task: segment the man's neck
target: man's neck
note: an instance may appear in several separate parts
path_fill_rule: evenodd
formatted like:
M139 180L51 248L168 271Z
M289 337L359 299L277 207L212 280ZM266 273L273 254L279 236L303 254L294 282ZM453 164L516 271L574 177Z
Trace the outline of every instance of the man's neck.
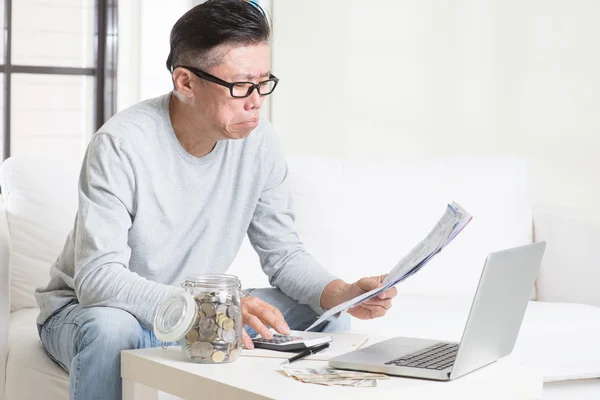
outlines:
M171 123L176 136L182 147L190 154L196 157L202 157L210 153L216 145L216 141L204 134L202 128L195 124L193 118L189 115L189 111L184 103L177 99L175 95L171 94L169 105L169 111Z

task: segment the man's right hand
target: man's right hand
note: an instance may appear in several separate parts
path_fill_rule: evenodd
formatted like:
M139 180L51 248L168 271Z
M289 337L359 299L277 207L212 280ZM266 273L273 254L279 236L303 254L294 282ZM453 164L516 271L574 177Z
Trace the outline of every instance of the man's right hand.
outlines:
M290 330L281 313L277 308L263 301L256 297L250 296L241 299L243 324L246 324L255 329L260 335L266 339L271 339L273 336L268 327L273 327L279 333L283 335L290 335ZM251 339L242 327L242 341L246 349L253 349L254 345Z

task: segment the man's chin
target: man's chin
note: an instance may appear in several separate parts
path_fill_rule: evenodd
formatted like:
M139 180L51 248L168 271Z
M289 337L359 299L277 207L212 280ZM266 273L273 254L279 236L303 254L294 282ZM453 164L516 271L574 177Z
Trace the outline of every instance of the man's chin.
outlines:
M230 139L235 140L247 138L252 133L254 129L250 129L248 130L242 130L234 132L228 132L227 137L227 139Z

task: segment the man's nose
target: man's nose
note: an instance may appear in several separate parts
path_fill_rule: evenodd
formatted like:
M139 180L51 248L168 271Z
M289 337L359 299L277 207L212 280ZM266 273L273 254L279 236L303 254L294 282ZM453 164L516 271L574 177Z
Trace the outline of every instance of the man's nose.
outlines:
M259 109L264 101L264 97L259 94L257 89L255 88L251 94L247 99L246 104L246 110Z

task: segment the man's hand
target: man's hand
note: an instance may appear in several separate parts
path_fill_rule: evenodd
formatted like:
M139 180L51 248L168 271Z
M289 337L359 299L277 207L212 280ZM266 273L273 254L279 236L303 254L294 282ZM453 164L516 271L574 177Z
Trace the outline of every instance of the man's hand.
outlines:
M334 307L359 295L380 287L386 275L363 278L351 284L346 283L341 280L336 280L329 283L325 288L321 296L321 307L327 309ZM397 289L393 287L384 292L355 307L349 309L348 313L353 316L360 319L371 319L381 317L385 315L387 311L392 305L392 300L397 294Z
M246 324L253 328L263 337L270 340L273 336L268 327L272 327L281 334L286 335L290 335L290 330L279 309L255 297L250 296L241 299L242 305L242 314L243 324ZM253 349L254 345L251 339L244 329L242 329L242 341L246 349Z

